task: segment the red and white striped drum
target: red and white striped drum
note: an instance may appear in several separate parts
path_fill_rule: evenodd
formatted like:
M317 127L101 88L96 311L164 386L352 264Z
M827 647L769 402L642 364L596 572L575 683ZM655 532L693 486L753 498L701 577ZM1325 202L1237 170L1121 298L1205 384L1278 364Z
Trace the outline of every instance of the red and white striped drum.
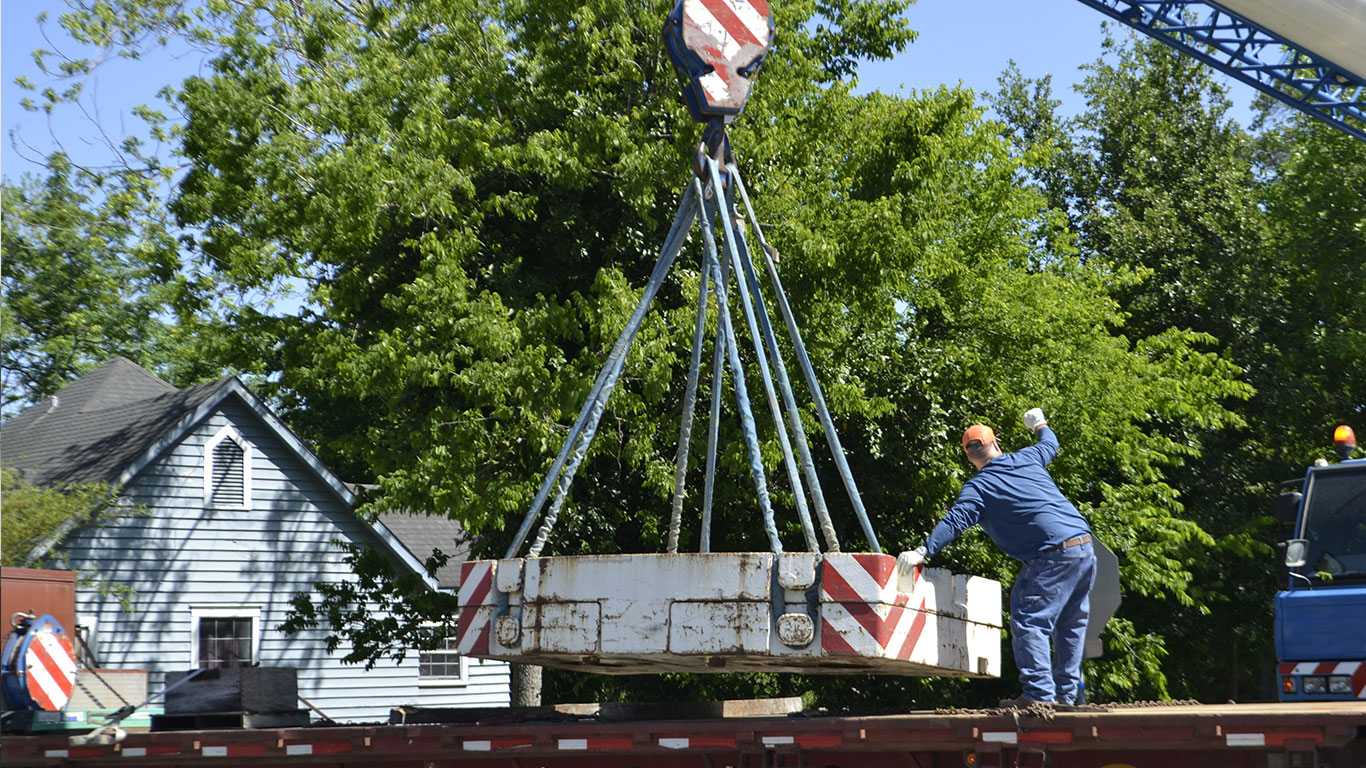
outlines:
M77 669L74 650L69 636L58 621L50 615L43 615L35 619L20 623L6 645L3 664L5 694L11 705L17 708L58 711L67 705L75 685Z
M66 706L74 687L76 675L76 665L73 648L68 635L40 628L29 644L25 655L28 693L41 710L58 711Z

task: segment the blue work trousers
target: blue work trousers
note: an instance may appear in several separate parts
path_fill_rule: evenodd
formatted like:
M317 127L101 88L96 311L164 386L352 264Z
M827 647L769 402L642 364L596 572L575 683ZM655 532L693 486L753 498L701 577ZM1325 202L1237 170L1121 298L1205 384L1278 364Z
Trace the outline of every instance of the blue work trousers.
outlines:
M1074 547L1047 552L1025 561L1011 591L1011 637L1015 660L1018 667L1024 696L1031 700L1071 704L1078 703L1082 685L1081 669L1089 610L1089 595L1095 580L1096 560L1092 544L1088 542Z

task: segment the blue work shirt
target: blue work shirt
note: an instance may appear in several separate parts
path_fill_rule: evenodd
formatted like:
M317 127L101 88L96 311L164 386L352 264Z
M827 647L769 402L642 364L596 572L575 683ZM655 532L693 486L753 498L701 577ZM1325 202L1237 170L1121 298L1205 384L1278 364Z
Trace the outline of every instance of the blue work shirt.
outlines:
M973 525L979 524L997 546L1008 555L1020 560L1027 560L1076 536L1091 533L1089 526L1073 504L1062 495L1046 468L1058 451L1058 442L1050 427L1044 426L1039 431L1037 444L1027 448L995 457L965 483L955 503L935 527L926 543L927 556L933 556Z

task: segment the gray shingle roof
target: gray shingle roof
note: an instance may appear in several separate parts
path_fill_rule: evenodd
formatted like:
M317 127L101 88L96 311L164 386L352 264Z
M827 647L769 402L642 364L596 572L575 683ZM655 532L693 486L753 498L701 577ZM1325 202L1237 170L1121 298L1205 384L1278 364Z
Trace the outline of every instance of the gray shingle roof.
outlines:
M119 356L70 384L54 396L36 404L0 426L0 460L4 466L21 470L30 483L37 485L78 482L116 482L122 473L178 422L231 381L231 377L180 391L128 360Z
M450 558L445 566L439 569L436 574L438 586L444 589L455 589L459 587L460 573L460 564L470 556L470 537L458 522L449 518L404 512L387 512L380 515L380 521L420 561L425 561L435 549L439 549Z
M352 492L262 403L233 376L180 391L125 358L117 357L84 376L0 426L0 464L22 471L31 485L48 486L62 483L123 482L207 413L226 397L238 397L334 491L348 507L354 502ZM453 558L428 585L458 588L460 562L468 556L469 547L462 527L453 520L392 512L372 527L387 547L408 567L422 574L421 564L437 547Z

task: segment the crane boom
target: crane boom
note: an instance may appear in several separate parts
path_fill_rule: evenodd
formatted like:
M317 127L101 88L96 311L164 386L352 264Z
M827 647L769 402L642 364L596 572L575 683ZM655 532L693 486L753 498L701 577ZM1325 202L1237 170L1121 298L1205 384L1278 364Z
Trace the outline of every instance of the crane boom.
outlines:
M1222 0L1218 3L1195 0L1079 0L1085 4L1299 110L1361 140L1366 141L1366 0Z

